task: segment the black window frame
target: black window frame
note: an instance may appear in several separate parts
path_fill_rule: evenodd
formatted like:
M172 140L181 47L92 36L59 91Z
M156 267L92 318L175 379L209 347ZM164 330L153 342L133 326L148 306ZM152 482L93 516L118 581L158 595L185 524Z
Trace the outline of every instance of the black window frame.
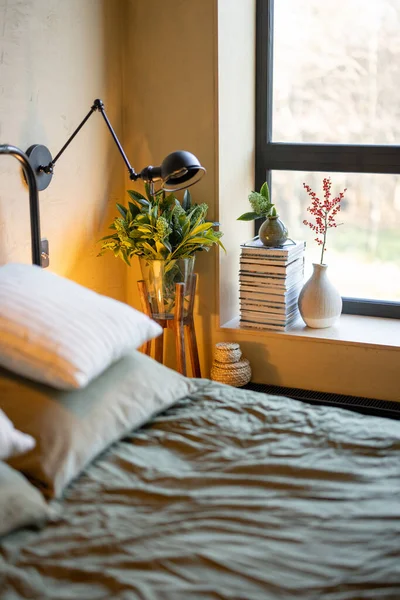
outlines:
M255 178L256 189L260 189L263 182L267 181L271 190L271 172L277 170L340 172L392 174L400 174L400 146L372 145L320 144L272 142L273 98L273 47L274 25L274 0L256 0L256 95ZM350 314L400 319L400 303L396 302L343 297L343 313ZM256 221L256 235L260 225Z

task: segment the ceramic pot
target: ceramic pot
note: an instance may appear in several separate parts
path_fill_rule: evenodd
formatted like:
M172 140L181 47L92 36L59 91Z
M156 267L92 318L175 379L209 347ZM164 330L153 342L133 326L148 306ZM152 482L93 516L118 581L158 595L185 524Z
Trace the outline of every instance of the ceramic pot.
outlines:
M339 293L329 280L327 274L327 265L323 264L313 263L313 274L305 284L300 293L298 302L300 315L309 327L317 329L331 327L338 319L342 310L342 299Z
M153 318L160 320L171 319L174 317L175 304L175 287L177 283L183 283L185 287L184 292L184 315L186 315L190 304L192 288L191 283L195 259L195 255L194 257L172 260L150 260L140 256L140 265L143 278L145 282Z
M280 220L279 216L268 216L262 224L259 230L259 237L264 246L274 247L281 246L284 244L288 237L288 231L284 223Z

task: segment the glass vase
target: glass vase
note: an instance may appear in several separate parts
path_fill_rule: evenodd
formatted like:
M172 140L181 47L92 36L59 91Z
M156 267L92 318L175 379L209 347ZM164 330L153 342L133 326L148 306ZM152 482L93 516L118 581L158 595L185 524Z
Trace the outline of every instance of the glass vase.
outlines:
M192 286L192 280L195 258L194 257L172 260L151 260L140 256L140 265L143 279L146 285L150 305L152 312L153 318L160 320L171 319L174 317L175 305L175 287L177 283L184 283L184 316L187 315L191 300Z

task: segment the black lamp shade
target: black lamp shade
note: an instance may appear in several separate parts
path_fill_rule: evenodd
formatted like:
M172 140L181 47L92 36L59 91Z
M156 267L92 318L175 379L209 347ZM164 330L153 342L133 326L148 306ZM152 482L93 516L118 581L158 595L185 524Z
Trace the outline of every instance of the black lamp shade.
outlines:
M160 175L162 182L162 188L166 191L175 191L189 187L194 184L202 178L206 171L201 165L197 158L192 153L185 151L177 151L168 155L163 161L160 168L161 172Z

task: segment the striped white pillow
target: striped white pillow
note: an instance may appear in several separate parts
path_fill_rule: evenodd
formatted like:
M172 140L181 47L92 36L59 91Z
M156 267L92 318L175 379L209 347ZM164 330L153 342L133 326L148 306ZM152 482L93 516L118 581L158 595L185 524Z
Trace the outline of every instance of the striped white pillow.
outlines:
M161 334L162 328L154 321L142 313L123 303L99 294L76 283L33 265L9 264L0 267L0 365L18 374L60 389L82 388L103 372L108 366L149 340Z

